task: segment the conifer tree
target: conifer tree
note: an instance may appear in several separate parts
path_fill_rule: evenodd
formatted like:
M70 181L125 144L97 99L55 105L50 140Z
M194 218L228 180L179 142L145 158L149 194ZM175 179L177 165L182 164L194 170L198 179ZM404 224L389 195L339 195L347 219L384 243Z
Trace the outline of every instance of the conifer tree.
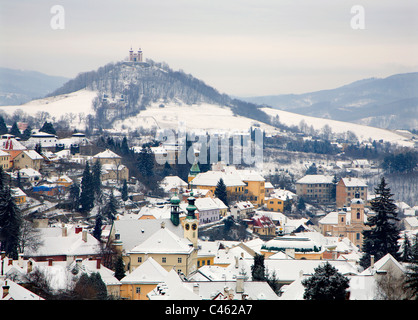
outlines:
M97 212L99 213L96 216L95 227L93 231L93 236L99 241L101 241L102 231L103 221L102 217L101 212Z
M254 260L252 267L251 265L252 281L265 281L267 280L264 262L264 255L255 253Z
M96 160L93 165L92 168L92 184L95 196L96 196L96 198L100 200L101 199L102 189L101 174L102 168L101 164L99 160Z
M7 256L13 259L18 259L18 255L20 238L20 230L22 226L23 221L20 210L12 196L11 191L9 186L4 186L0 191L0 244L1 242L0 250L5 252Z
M22 134L21 133L18 127L16 122L14 122L11 128L9 133L12 135L16 136L14 137L18 137L20 138Z
M121 191L121 197L123 201L127 201L128 199L128 192L127 181L125 180L124 179Z
M73 210L79 210L80 202L80 186L75 182L70 186L69 193L69 199L71 202L71 206Z
M406 233L405 232L404 240L402 245L402 249L401 256L400 258L402 262L407 262L411 261L412 257L412 249L410 241Z
M219 199L227 206L228 206L227 191L226 186L222 178L221 177L217 184L215 191L215 196Z
M92 176L90 171L90 167L88 162L86 162L86 165L84 170L81 184L80 203L81 207L81 211L85 213L90 211L93 208L94 204L94 190L92 180Z
M119 280L120 280L125 277L125 271L123 259L121 255L119 255L115 262L115 277Z
M399 248L398 239L400 238L399 234L399 230L395 222L399 220L397 217L397 208L388 187L383 176L379 185L375 189L376 197L371 202L371 209L376 213L369 216L368 220L365 224L371 227L370 230L364 230L363 233L364 237L362 250L364 254L360 260L360 265L364 268L370 267L370 258L372 254L376 261L380 259L388 253L390 253L395 259L399 259Z
M53 128L53 124L46 121L43 125L39 131L51 134L56 135L56 131L54 127Z
M3 117L1 115L0 117L0 135L3 135L8 133L8 131L7 126Z
M305 290L303 298L306 300L345 300L347 296L347 288L349 288L349 279L344 276L338 272L336 268L332 266L329 262L324 263L326 264L321 265L314 269L314 274L310 277L302 280L302 284L305 288Z
M116 214L119 212L117 211L119 206L117 201L115 197L112 189L110 194L106 205L104 209L104 215L106 216L112 221L116 219Z
M405 287L410 293L412 299L418 300L418 235L415 235L414 242L412 248L410 264L407 268L407 271L405 283Z

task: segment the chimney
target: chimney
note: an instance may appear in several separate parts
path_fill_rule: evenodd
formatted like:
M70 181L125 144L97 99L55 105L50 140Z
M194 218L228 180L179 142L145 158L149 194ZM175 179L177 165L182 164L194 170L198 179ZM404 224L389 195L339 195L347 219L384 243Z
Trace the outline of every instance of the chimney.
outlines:
M7 281L5 281L3 287L2 286L3 292L2 298L5 298L9 293L10 286L7 285Z
M236 293L243 293L244 291L244 279L245 279L243 275L238 275L236 278Z
M62 237L67 237L67 226L66 228L63 224L62 229Z
M195 283L193 286L193 293L197 295L199 295L199 284Z
M75 234L77 234L83 231L83 228L79 226L78 226L76 227L75 228Z
M13 259L8 259L8 266L14 265L13 264Z
M374 269L374 255L371 255L370 258L370 269Z
M87 242L87 230L83 230L82 233L82 240L85 242Z
M101 258L97 258L96 263L96 269L100 269L101 267Z

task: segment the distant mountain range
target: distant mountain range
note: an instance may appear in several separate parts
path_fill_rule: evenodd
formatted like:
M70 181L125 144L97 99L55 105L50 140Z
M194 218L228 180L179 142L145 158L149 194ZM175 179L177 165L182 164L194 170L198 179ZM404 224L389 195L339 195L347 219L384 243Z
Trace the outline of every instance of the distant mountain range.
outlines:
M70 79L64 77L52 76L44 74L39 72L33 71L18 70L6 68L0 68L0 106L15 105L19 105L25 103L34 99L43 97L64 84L64 83Z
M249 102L260 104L278 109L309 116L345 121L388 129L418 129L418 72L392 75L386 78L374 78L361 80L335 89L325 90L300 94L287 94L252 97L239 98Z

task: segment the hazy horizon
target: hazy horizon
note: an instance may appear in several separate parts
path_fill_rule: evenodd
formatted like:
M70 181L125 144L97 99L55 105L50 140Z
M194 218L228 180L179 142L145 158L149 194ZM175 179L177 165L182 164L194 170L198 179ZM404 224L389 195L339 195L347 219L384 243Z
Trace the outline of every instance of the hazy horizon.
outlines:
M27 0L13 2L0 0L0 26L2 41L0 45L0 66L13 69L36 71L50 75L71 78L82 72L94 70L108 63L125 59L130 48L137 50L140 46L144 53L144 58L167 63L171 68L189 73L221 92L234 96L258 96L309 92L335 88L366 78L384 78L393 74L414 72L418 71L418 3L411 0L400 0L395 3L389 0L363 4L345 0L340 1L320 0L313 4L310 0L254 1L245 0L209 1L166 0L144 1L127 0L117 2L108 0L98 1L63 0L55 2L40 0L35 3ZM56 15L50 11L54 5L60 5L65 11L63 29L54 29L52 25ZM353 28L353 19L362 18L357 11L350 11L358 4L363 10L364 29Z

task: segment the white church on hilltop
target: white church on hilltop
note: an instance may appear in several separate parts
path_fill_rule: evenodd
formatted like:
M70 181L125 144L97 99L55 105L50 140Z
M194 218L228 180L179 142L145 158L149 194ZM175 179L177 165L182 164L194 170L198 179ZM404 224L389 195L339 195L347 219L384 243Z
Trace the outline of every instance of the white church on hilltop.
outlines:
M143 54L141 49L140 47L137 53L136 53L132 50L132 46L129 52L129 61L132 62L143 62Z

